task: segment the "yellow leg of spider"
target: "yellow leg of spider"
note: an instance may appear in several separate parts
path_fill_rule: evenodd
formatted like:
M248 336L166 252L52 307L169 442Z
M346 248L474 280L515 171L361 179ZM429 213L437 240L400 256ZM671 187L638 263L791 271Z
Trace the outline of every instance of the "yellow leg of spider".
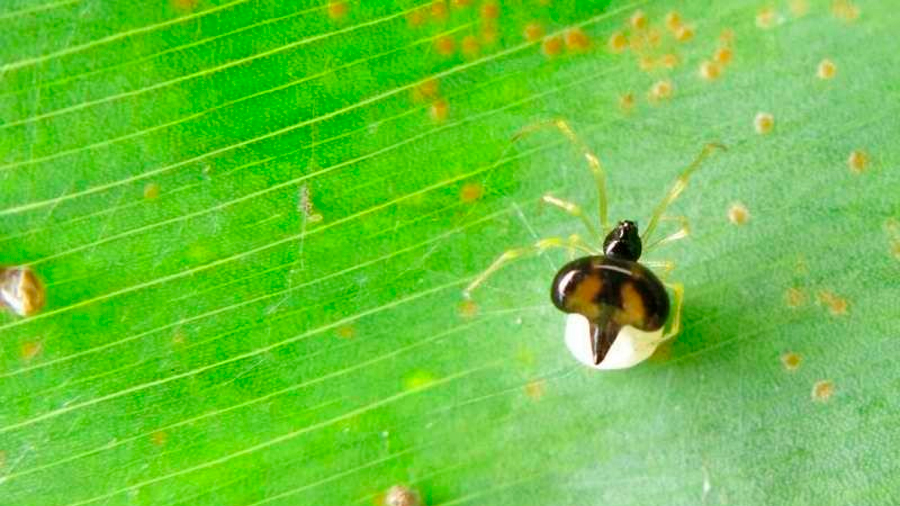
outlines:
M674 310L672 322L669 328L663 335L662 340L664 341L672 338L676 336L681 332L682 324L682 315L684 292L684 286L680 283L664 283L666 287L672 290L673 296L673 310Z
M725 146L720 144L712 143L704 146L697 158L681 173L665 196L655 209L648 224L645 228L641 238L644 244L650 244L650 239L665 211L668 206L677 199L687 186L690 177L701 165L704 160L716 149L726 150Z
M464 298L469 298L472 291L497 271L509 263L526 256L538 254L548 249L558 248L559 249L580 250L588 254L596 253L577 235L573 235L566 239L557 237L542 239L530 246L508 250L502 254L484 271L479 275L467 286L463 292Z
M671 261L655 261L651 260L643 261L642 259L641 264L653 270L658 274L661 280L665 281L674 269L676 265Z
M602 244L603 238L599 233L594 225L586 215L581 207L574 203L557 198L548 194L542 197L542 202L546 203L561 209L571 215L580 219L590 234L593 240L597 241L598 244Z
M645 247L644 252L649 252L665 244L683 239L690 235L690 227L687 218L683 216L672 216L674 217L664 216L659 219L659 222L677 222L679 225L679 229L667 236Z
M583 142L566 121L559 119L537 123L524 127L511 140L515 142L529 135L546 128L554 128L559 130L570 142L574 144L584 157L595 180L598 192L598 207L601 226L605 230L609 229L607 218L607 198L605 173L598 156Z

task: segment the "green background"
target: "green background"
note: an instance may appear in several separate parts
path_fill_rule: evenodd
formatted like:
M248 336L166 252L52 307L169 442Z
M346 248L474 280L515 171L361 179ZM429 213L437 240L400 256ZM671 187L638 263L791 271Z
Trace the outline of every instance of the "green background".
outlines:
M896 218L900 217L898 15L891 1L860 1L855 21L834 16L831 2L811 1L800 16L785 2L772 3L774 27L758 28L755 17L766 4L746 1L687 2L678 9L696 31L693 40L677 44L662 24L668 3L502 1L497 21L484 22L478 1L414 27L418 2L349 2L345 17L333 19L325 2L11 0L0 8L0 263L31 265L47 283L47 307L33 318L0 315L0 502L3 506L373 504L390 485L406 483L420 491L426 504L886 504L898 501L898 273ZM611 219L647 220L650 210L704 143L718 140L730 148L706 162L671 212L689 217L693 235L648 256L677 262L671 278L686 284L685 331L673 344L634 369L603 374L577 365L562 344L563 317L548 303L548 284L567 253L551 252L505 268L474 294L474 306L462 305L461 289L502 251L548 236L584 233L578 220L538 203L547 191L594 209L597 196L585 164L570 144L549 130L510 146L509 138L525 125L552 117L565 117L602 159L609 177ZM663 39L653 54L677 53L680 66L642 71L633 50L613 55L605 43L641 7ZM553 34L580 24L593 48L549 57L521 34L531 21ZM734 31L734 60L714 82L698 78L697 67L717 49L722 30ZM417 87L435 79L448 116L435 119ZM649 103L646 91L661 78L673 83L672 99ZM774 114L776 127L767 136L754 133L753 119L760 110ZM728 222L728 208L737 201L747 206L751 219L741 227ZM865 150L870 162L860 175L847 169L851 150ZM811 399L813 384L831 380L835 393L824 402ZM815 67L826 57L838 66L833 80L818 80ZM299 205L304 186L321 221L310 220ZM801 366L791 373L779 359L788 351L801 355ZM436 50L439 37L453 37L457 50L449 57ZM458 51L467 34L482 42L476 55ZM846 301L846 312L833 315L823 293ZM637 101L631 113L619 108L619 96L631 92ZM464 187L484 190L475 202L460 198ZM495 25L497 42L482 39Z

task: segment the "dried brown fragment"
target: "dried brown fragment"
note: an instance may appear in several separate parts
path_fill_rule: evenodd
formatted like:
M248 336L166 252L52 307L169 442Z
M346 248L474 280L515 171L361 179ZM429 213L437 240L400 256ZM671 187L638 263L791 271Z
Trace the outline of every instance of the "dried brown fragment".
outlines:
M0 302L15 313L21 316L28 316L32 315L41 309L45 302L45 288L33 270L29 266L0 267Z
M387 492L384 498L384 506L421 506L421 501L419 495L416 491L401 485L393 485Z

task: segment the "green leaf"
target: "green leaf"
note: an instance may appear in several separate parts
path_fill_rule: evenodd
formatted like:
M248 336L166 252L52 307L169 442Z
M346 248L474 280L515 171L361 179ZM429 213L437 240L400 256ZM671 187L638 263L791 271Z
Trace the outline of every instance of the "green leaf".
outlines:
M496 20L482 2L349 2L12 0L0 7L0 263L31 266L46 283L47 306L35 316L0 316L0 504L6 506L122 504L207 505L374 504L395 483L413 486L428 504L887 504L896 492L900 374L895 363L900 237L898 17L891 2L802 1L772 3L769 11L750 1L690 2L679 11L694 37L679 43L664 21L668 3L501 1ZM645 221L677 176L709 141L729 147L706 160L668 214L687 217L692 236L650 252L647 259L675 261L670 279L685 285L684 332L644 364L619 372L597 372L576 364L562 341L564 318L547 299L548 286L568 252L554 250L513 263L490 278L465 303L461 291L503 251L552 236L587 235L577 219L539 202L546 193L582 204L594 221L598 196L585 161L573 144L550 128L510 143L520 129L550 118L564 118L599 156L607 173L611 218ZM615 31L639 41L628 19L638 7L649 16L642 47L614 53L608 43ZM715 80L702 79L697 69L726 43L734 54ZM774 129L759 135L753 121L761 111L773 115ZM866 154L864 171L852 172L847 159L855 149ZM836 66L831 79L817 78L817 66L827 58ZM668 79L672 97L653 99L647 93ZM738 202L750 214L742 225L728 220ZM623 110L620 97L631 93L635 105ZM549 35L529 42L538 25ZM591 43L572 35L579 26Z

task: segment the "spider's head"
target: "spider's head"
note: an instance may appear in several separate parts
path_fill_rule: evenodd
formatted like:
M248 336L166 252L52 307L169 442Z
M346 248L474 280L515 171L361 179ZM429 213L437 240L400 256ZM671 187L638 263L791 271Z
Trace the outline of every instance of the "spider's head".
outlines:
M624 260L633 261L637 261L642 253L642 245L638 230L637 224L633 221L625 220L619 222L605 238L603 246L604 253L607 257Z

